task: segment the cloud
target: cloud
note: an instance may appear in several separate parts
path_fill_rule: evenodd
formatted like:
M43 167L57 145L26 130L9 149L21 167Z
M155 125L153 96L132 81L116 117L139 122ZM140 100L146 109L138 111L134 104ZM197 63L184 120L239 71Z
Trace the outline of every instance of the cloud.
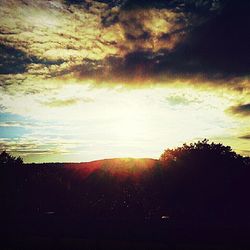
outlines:
M10 1L1 1L1 16L0 21L1 25L0 32L0 43L4 50L2 54L7 53L8 61L10 61L8 65L3 65L2 72L9 73L22 73L27 70L30 75L45 75L53 77L63 73L69 73L71 67L81 64L82 60L86 59L95 60L101 60L107 55L117 53L118 48L112 45L112 41L118 39L120 35L119 28L103 29L99 15L105 7L105 4L98 3L93 1L90 8L71 6L66 6L62 1L44 1L40 2L34 1L21 1L12 0ZM11 69L7 69L9 64Z
M4 112L6 109L6 107L2 104L0 104L0 114Z
M35 121L31 122L30 120L29 122L23 121L7 121L3 122L0 122L0 127L1 129L6 128L10 128L8 129L15 128L22 128L27 130L28 129L33 131L36 130L51 130L62 129L62 124L61 126L57 124L47 124L45 121L44 123Z
M42 103L49 107L56 108L61 107L72 106L78 104L82 102L83 103L90 103L94 101L95 100L89 97L84 97L80 98L76 98L60 99L53 99Z
M7 151L11 153L16 155L20 155L22 157L27 157L31 155L40 155L67 154L71 152L71 149L75 147L79 142L72 140L68 140L57 138L33 138L26 137L22 138L12 138L11 140L8 138L0 138L0 151L6 150Z
M28 127L32 126L32 125L28 123L18 122L11 121L7 122L0 122L0 127Z
M176 79L182 79L187 82L197 83L205 82L215 85L228 86L239 90L243 88L249 89L249 77L250 73L249 69L250 59L248 55L250 54L250 37L246 35L249 28L250 18L247 12L250 4L246 1L238 3L234 1L218 2L218 7L211 7L216 5L216 1L198 1L192 1L190 6L187 1L184 6L177 11L177 7L172 3L171 6L160 1L164 6L159 9L152 8L151 1L142 1L149 4L147 9L137 2L136 4L141 8L130 8L120 12L118 21L123 28L126 42L122 49L126 47L131 49L126 49L124 55L119 54L108 56L103 60L94 62L94 60L89 68L86 62L76 68L76 77L82 79L95 76L97 80L120 82L142 83L153 82L170 82ZM88 71L86 74L86 67Z
M241 136L238 138L243 139L250 140L250 134L246 134L246 135Z
M3 15L0 19L0 41L3 56L7 58L2 66L0 78L2 87L10 89L12 85L16 86L25 82L61 78L65 76L82 80L93 80L97 82L128 82L167 81L178 78L192 78L199 75L209 79L240 76L248 74L247 64L248 60L247 54L249 42L245 34L248 17L246 11L247 3L234 3L230 1L217 0L209 1L129 1L122 0L104 1L62 1L58 0L50 1L23 1L11 0L0 2ZM235 59L233 64L229 63L231 59Z
M47 106L52 107L62 107L74 105L78 103L79 101L79 99L69 98L71 99L59 100L54 100L43 103Z
M152 7L160 9L163 8L177 9L179 11L183 11L183 10L191 12L200 11L202 10L204 13L216 10L218 8L219 8L222 1L212 0L213 1L200 0L202 1L190 0L167 1L161 0L152 1L148 0L128 0L127 2L126 0L125 8L129 9L140 8L152 8Z
M231 114L243 116L250 116L250 103L245 103L247 104L242 104L235 106L233 106L228 109L228 112L232 113Z
M11 74L22 73L26 71L26 68L29 63L31 63L32 60L23 52L17 49L3 45L0 44L0 74Z
M194 103L200 102L201 101L196 98L191 98L184 95L172 95L168 97L167 96L166 100L169 104L171 106L183 105L186 106L191 104Z
M248 66L250 62L249 53L250 55L250 49L248 45L250 41L250 37L246 35L246 30L249 29L250 18L246 11L250 7L249 2L236 3L235 1L230 1L216 18L210 19L210 20L194 30L190 35L186 42L182 44L174 51L168 55L166 61L159 66L164 66L174 73L187 74L202 74L206 77L211 78L224 78L236 76L248 76L250 72Z

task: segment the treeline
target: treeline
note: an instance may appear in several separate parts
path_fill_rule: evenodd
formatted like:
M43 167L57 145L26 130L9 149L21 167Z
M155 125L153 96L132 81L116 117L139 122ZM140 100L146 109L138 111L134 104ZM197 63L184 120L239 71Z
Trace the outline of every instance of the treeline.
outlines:
M220 144L210 143L205 140L200 142L173 149L166 149L159 160L141 159L118 159L78 164L23 164L21 158L14 158L4 151L0 154L1 169L0 167L1 189L0 203L2 216L31 216L48 215L75 216L88 219L104 219L157 220L168 219L174 223L191 222L189 223L226 224L234 225L250 223L249 211L250 207L249 195L250 185L250 158L237 155L230 147Z

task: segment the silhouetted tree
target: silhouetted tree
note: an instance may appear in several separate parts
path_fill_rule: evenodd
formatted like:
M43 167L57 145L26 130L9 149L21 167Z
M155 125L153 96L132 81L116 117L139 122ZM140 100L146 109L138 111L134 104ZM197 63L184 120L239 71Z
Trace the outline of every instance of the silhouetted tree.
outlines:
M191 217L193 221L197 218L203 218L211 222L213 221L233 219L239 221L240 215L246 219L247 210L250 208L250 205L246 199L249 188L249 158L240 155L232 151L231 147L220 144L211 143L206 139L197 143L185 144L175 149L166 149L160 158L164 174L165 196L173 210L174 213L178 216L182 215L186 217Z
M20 157L15 157L11 155L5 151L3 151L0 155L0 165L3 166L19 166L23 164L23 159L19 156Z
M239 160L240 160L244 159L238 154L237 154L233 151L232 150L230 146L224 146L223 144L219 143L217 144L212 142L210 145L209 140L205 139L202 141L198 141L197 143L185 144L184 143L182 147L178 147L175 149L166 149L162 155L161 154L160 161L161 161L163 165L169 164L171 162L179 161L182 159L192 158L196 161L201 159L204 160L210 160L215 158L218 159ZM203 158L206 157L208 158Z

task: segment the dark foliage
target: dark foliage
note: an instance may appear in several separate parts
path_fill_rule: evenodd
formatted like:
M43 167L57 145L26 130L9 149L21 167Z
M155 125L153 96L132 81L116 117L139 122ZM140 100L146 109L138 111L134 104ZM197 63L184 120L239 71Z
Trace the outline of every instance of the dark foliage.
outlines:
M170 207L172 207L173 213L177 216L190 218L194 221L204 221L211 223L216 223L231 224L232 222L239 223L249 222L249 217L248 212L250 204L247 198L250 186L249 183L250 171L249 173L250 163L249 158L237 154L228 146L213 143L209 144L208 139L203 141L188 145L184 145L175 149L169 149L165 150L160 159L161 163L164 168L165 176L166 188L171 190L168 194Z
M78 221L93 222L106 220L120 228L124 226L120 221L132 222L141 221L142 225L146 223L151 223L150 230L155 230L160 236L165 235L161 228L161 223L167 221L169 229L188 225L188 228L203 226L213 229L217 227L245 228L250 226L250 218L249 214L250 206L248 195L250 188L250 159L237 154L229 147L205 141L199 142L174 149L167 149L161 156L159 161L150 159L137 160L129 159L118 159L76 164L22 164L21 158L15 158L4 152L0 154L1 164L5 166L0 169L1 185L0 190L1 218L14 220L14 225L21 220L26 231L28 226L40 221L44 223L52 220L58 231L67 230L58 225L68 225L69 221ZM147 226L142 228L139 230L146 230ZM32 232L33 227L29 226ZM44 228L46 224L41 224Z
M23 163L23 159L20 157L16 157L12 156L5 151L3 151L0 155L0 166L4 167L9 166L21 166Z

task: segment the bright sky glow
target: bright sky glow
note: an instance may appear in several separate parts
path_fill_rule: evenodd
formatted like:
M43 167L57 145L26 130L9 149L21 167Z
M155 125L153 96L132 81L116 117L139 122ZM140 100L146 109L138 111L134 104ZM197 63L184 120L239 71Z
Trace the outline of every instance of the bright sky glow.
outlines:
M183 143L203 138L220 139L226 139L233 143L228 138L238 132L233 129L248 125L228 115L225 111L234 101L231 95L182 87L161 87L137 89L128 89L121 86L114 88L94 88L89 84L70 84L66 84L47 95L39 94L28 96L20 94L15 96L9 95L2 96L5 106L5 113L18 115L16 119L12 116L9 120L1 121L0 125L2 131L8 131L9 136L1 138L1 142L10 148L14 153L22 155L26 161L87 161L101 158L124 157L149 157L158 158L164 148L177 146ZM243 145L235 144L235 150L247 149L248 144Z

